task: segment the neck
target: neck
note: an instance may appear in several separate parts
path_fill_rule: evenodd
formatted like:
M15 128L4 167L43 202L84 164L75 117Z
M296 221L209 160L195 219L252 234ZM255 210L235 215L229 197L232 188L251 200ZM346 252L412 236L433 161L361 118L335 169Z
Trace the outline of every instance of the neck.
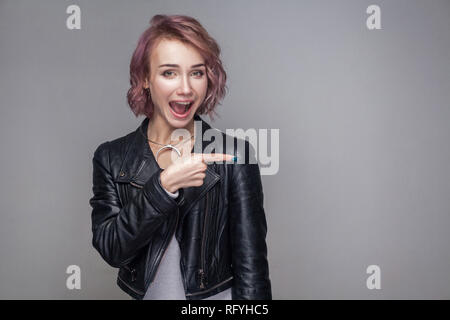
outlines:
M155 111L152 117L149 121L147 132L147 137L151 140L163 144L169 144L169 143L173 144L179 142L179 140L171 140L171 136L173 131L178 128L173 127L166 121L164 117L160 116ZM194 118L189 123L184 129L188 130L193 138L194 134Z

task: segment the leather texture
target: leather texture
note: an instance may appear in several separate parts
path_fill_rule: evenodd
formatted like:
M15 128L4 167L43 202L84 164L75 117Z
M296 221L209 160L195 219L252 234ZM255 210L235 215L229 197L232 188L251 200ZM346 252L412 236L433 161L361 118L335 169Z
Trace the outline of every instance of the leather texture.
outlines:
M233 154L246 163L208 163L203 186L179 189L179 197L173 200L160 185L159 176L162 170L156 161L146 139L149 118L145 118L135 131L123 137L103 143L96 149L93 159L93 196L89 201L92 208L92 244L109 265L118 269L117 285L135 299L142 299L157 270L158 266L174 232L180 247L181 254L180 267L187 300L205 299L232 286L232 300L272 300L266 244L267 225L263 203L263 192L259 167L255 159L253 150L248 142L228 135L216 129L222 137L223 149L215 152L226 153L226 142L233 141ZM211 126L195 114L196 123L201 123L201 129L196 124L195 150L214 154L205 148L212 142L200 138ZM239 142L246 146L244 151L238 148Z

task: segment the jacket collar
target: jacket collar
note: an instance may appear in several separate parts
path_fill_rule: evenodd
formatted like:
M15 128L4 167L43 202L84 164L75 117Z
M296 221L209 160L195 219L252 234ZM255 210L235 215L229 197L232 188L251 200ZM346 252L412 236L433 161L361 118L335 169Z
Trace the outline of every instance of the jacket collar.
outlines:
M147 131L149 122L149 118L145 118L134 133L134 137L123 161L115 181L125 183L133 183L142 187L146 182L156 171L161 170L151 150L147 140ZM182 188L183 199L180 205L184 205L183 209L188 210L192 207L192 205L220 180L220 175L215 172L213 168L214 164L208 164L205 173L205 177L203 185L195 187ZM203 152L210 142L203 140L205 131L212 127L202 119L199 115L195 114L194 118L195 122L194 137L194 146L190 152Z

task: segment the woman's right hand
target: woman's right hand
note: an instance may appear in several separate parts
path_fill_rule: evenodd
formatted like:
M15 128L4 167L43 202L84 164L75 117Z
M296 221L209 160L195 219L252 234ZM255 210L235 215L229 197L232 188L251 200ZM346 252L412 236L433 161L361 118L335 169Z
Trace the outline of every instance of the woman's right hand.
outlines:
M214 162L233 161L234 156L229 154L197 154L193 153L189 156L179 158L162 171L160 177L161 185L168 191L174 193L179 189L194 186L200 186L204 183L205 173L207 166L206 162Z

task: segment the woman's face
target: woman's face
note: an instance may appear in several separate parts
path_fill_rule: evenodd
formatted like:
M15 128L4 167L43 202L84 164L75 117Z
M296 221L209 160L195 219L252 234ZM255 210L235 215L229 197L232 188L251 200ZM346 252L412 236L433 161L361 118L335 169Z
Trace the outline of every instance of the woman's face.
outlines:
M155 47L150 57L150 75L147 84L150 89L151 98L155 106L155 113L164 118L169 125L176 128L186 127L192 120L197 110L203 102L206 96L208 80L207 80L205 63L203 58L196 49L177 40L172 40L162 39Z

